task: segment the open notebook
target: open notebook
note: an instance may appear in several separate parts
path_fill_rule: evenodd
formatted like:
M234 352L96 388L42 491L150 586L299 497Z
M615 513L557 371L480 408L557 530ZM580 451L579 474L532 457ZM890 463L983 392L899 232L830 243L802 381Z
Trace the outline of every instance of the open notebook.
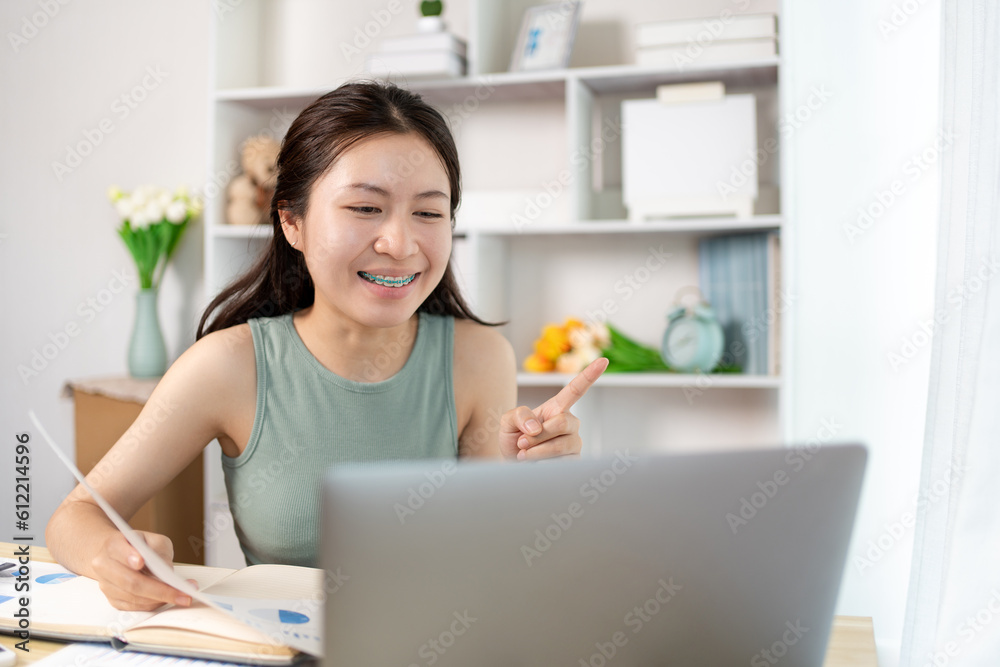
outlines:
M107 641L121 649L264 664L289 664L301 651L318 656L321 652L323 570L270 564L252 566L238 570L200 566L177 566L174 571L183 578L196 580L200 591L237 617L195 601L190 608L168 606L153 612L125 612L112 607L94 580L74 574L56 564L30 562L30 632L33 637L81 641ZM0 572L0 631L13 634L18 628L21 592L14 591L16 569Z
M31 631L38 636L71 639L105 639L124 649L197 657L212 657L263 664L288 664L299 652L322 656L322 618L324 579L323 570L282 565L257 565L238 570L197 566L170 567L92 486L50 437L32 410L27 413L41 436L143 558L146 566L158 579L191 596L194 602L191 608L170 607L151 613L120 612L109 604L96 582L58 567L39 563L30 564ZM7 593L0 587L0 596L10 598L0 602L0 630L19 631L17 613L22 607L12 579ZM195 579L199 584L195 588L185 580Z

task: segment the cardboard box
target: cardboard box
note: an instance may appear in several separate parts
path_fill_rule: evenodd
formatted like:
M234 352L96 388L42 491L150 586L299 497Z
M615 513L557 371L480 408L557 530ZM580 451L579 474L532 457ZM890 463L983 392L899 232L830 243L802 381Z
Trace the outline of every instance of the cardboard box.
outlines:
M66 388L74 397L75 409L76 463L83 474L88 473L137 418L157 381L110 378L102 380L75 381L67 383ZM204 534L203 463L200 455L170 483L143 506L129 521L132 528L164 534L173 541L175 563L204 564L203 538Z

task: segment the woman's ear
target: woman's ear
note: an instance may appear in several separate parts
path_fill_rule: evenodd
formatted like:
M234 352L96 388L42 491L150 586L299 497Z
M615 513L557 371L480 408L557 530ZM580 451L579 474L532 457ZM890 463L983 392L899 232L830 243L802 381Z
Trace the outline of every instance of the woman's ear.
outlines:
M298 247L301 240L301 224L297 217L290 211L286 209L279 208L278 212L281 223L282 230L286 240L292 247Z

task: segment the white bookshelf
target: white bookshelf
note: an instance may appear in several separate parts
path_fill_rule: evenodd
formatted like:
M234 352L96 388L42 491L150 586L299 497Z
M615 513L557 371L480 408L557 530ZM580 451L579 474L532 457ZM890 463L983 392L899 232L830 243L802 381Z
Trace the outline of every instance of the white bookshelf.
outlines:
M781 93L780 58L675 70L614 64L525 73L505 72L522 12L535 1L453 0L447 11L464 7L468 23L454 28L469 44L469 76L456 80L401 82L453 118L456 106L476 99L475 109L453 126L463 171L463 202L480 195L531 196L563 169L573 170L571 181L543 217L527 225L514 224L509 211L481 219L463 205L457 213L453 259L459 280L476 313L487 320L508 322L502 329L522 363L544 324L593 313L608 298L618 298L619 309L609 320L627 335L658 349L676 289L697 282L697 246L702 236L751 231L777 231L782 235L782 287L794 293L788 258L789 222L777 211L760 212L749 218L716 217L630 222L621 199L620 141L608 141L604 151L578 166L574 159L619 113L621 100L654 97L657 84L723 80L728 92L757 95L758 143L771 136L780 141L778 121L787 96ZM791 333L787 313L781 316L783 376L641 374L605 374L578 405L587 455L626 445L634 451L780 444L791 394L787 374ZM276 0L245 0L240 9L214 25L213 99L210 105L209 174L220 174L237 156L237 146L245 138L268 128L279 139L296 113L349 77L318 77L316 86L276 80L263 63L282 47L267 40L276 15L286 3ZM230 227L224 224L224 195L209 200L205 215L205 282L208 299L242 271L271 238L271 226ZM636 0L611 7L611 0L594 0L587 5L630 22L696 16L700 3L688 3L688 16L672 16L660 3ZM206 524L224 526L227 509L217 443L206 452ZM570 376L520 372L518 376L519 402L533 407L553 395ZM614 291L616 282L642 261L652 247L670 254L670 261L625 299ZM231 530L209 544L208 564L232 564L240 554ZM759 170L761 182L779 187L782 181L779 153ZM575 49L588 48L578 38Z

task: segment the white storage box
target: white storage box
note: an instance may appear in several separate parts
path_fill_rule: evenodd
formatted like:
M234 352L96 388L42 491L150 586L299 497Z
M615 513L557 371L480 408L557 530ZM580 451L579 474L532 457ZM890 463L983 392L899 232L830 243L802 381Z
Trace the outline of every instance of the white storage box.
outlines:
M633 221L655 218L708 215L735 215L740 218L751 217L758 191L756 119L755 100L753 94L727 95L719 100L673 104L664 104L655 99L622 101L622 173L623 201Z

